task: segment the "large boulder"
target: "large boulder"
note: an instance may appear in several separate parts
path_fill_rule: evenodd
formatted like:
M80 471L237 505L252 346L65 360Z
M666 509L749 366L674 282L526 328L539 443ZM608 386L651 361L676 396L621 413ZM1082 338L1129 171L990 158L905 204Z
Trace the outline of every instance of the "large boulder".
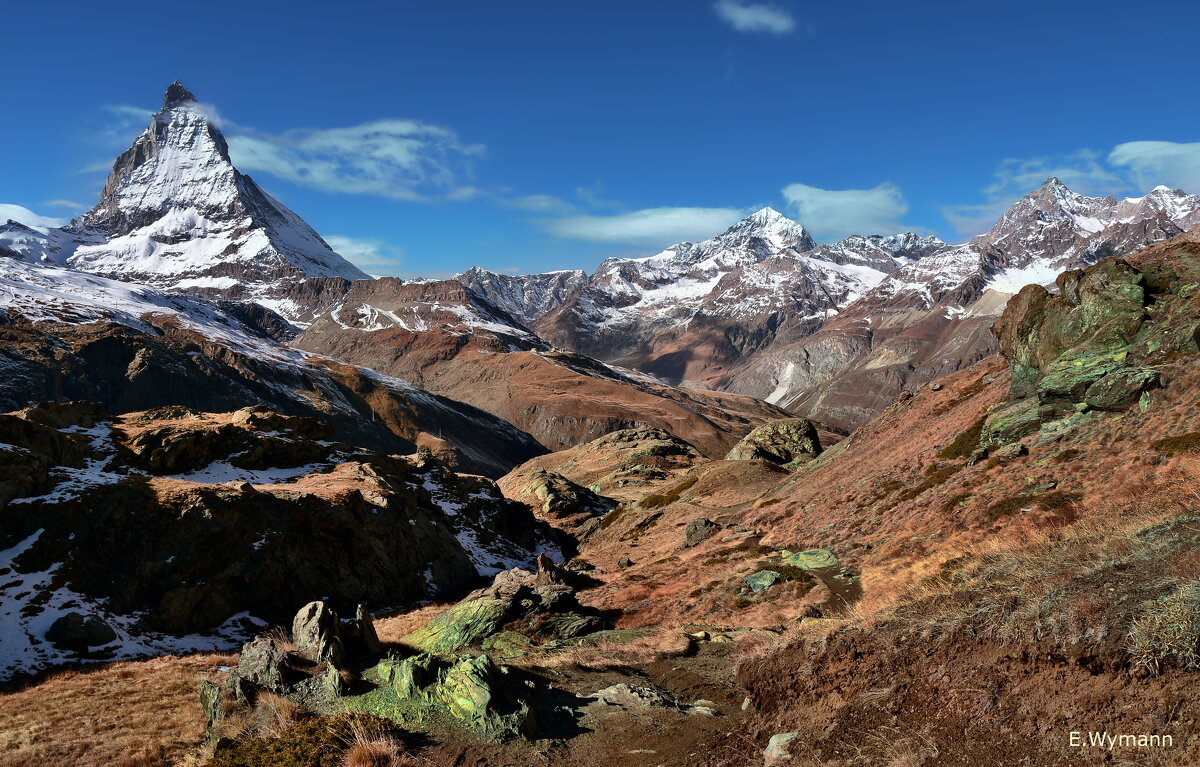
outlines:
M345 655L341 636L339 619L334 611L322 601L313 601L301 608L293 620L292 631L293 642L300 653L313 662L327 661L339 666L344 660Z
M511 600L495 598L473 598L459 603L442 613L420 628L402 638L402 642L420 651L443 654L451 653L478 642L498 631L512 607Z
M377 675L404 704L435 709L448 715L463 726L486 738L497 741L505 741L520 736L533 736L536 724L530 707L516 687L510 684L503 673L487 655L465 655L450 661L425 652L397 661L388 659L376 667Z
M82 652L92 647L98 647L109 644L117 639L117 634L108 624L98 617L77 612L70 612L53 621L46 634L46 639L59 647Z
M792 418L772 422L755 428L733 447L726 456L726 460L748 460L761 459L793 470L811 461L822 453L822 449L815 424L804 418Z
M695 547L709 538L720 526L706 518L698 518L691 521L687 526L685 530L684 547L687 548Z

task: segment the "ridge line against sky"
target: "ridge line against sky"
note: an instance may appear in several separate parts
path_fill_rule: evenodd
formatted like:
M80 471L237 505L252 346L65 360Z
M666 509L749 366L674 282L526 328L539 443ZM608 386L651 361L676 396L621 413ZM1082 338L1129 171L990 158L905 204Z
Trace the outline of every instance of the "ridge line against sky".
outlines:
M612 3L607 14L582 5L570 12L541 2L505 13L480 3L402 4L379 10L380 21L416 50L393 43L388 49L334 48L360 65L352 81L343 72L322 75L296 58L294 72L273 68L268 79L242 82L217 62L190 53L148 66L143 57L115 54L113 72L98 85L51 65L24 74L14 89L33 103L70 85L76 121L65 129L44 130L42 121L11 115L0 141L0 198L53 220L67 220L96 197L114 157L143 129L164 86L178 76L204 103L225 135L235 164L308 221L341 253L373 274L446 276L475 264L506 273L594 267L605 257L645 254L682 240L704 239L769 204L801 222L820 242L854 233L931 232L953 242L988 228L1009 204L1056 175L1078 193L1137 196L1159 184L1200 192L1200 143L1194 140L1198 107L1175 98L1170 107L1096 111L1088 95L1127 92L1137 105L1178 87L1121 67L1097 70L1077 53L1094 49L1097 39L1113 38L1132 58L1140 44L1103 13L1108 3L1061 3L1093 14L1081 21L1068 8L1043 9L1008 42L1003 62L972 60L955 64L975 75L971 91L959 72L938 65L937 55L972 49L953 36L964 20L949 15L908 28L923 31L926 47L894 44L901 19L889 5L867 3L864 14L847 15L801 3ZM489 58L497 43L478 32L457 30L479 53L447 57L455 13L468 11L490 23L508 53ZM279 33L247 49L246 65L285 50L287 28L306 22L307 5L294 18L273 18ZM1044 61L1027 54L1053 52L1054 79L1086 74L1056 98L1046 99ZM850 78L820 57L840 50L844 58L848 32L857 35L859 56ZM177 36L204 38L213 21L159 20ZM1090 49L1059 34L1061 23L1090 24ZM976 11L1004 33L1009 22L986 2ZM1143 42L1160 69L1179 53ZM409 77L394 74L397 64L438 62ZM814 76L840 77L863 91L846 93ZM39 22L38 9L19 8L16 21ZM1175 14L1200 20L1200 12L1181 3ZM344 29L347 20L327 17L332 31ZM924 103L904 91L916 82Z

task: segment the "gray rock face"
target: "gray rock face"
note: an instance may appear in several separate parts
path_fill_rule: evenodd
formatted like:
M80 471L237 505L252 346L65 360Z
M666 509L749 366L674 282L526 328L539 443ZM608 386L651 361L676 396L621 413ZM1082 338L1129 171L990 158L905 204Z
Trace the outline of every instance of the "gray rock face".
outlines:
M243 646L234 678L273 692L283 692L287 689L288 655L285 649L270 636L260 636Z
M298 651L306 657L316 662L328 661L339 665L344 659L345 654L340 632L340 623L336 614L325 602L314 601L301 608L293 620L292 637Z
M581 270L559 271L521 276L495 273L476 266L458 275L455 279L526 325L565 302L572 293L587 282L587 274Z
M47 640L61 647L78 651L85 651L89 648L102 646L112 642L117 638L116 632L106 623L98 617L77 612L70 612L54 621L45 635Z
M698 518L691 521L687 526L685 530L684 548L690 548L696 546L708 539L716 530L720 529L719 525L705 518Z

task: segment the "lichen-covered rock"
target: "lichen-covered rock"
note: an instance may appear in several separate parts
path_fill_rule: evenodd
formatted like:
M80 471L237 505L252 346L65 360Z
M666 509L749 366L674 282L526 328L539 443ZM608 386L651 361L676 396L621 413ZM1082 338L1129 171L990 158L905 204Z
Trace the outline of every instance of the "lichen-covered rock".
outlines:
M379 657L383 652L383 648L371 617L364 604L359 604L356 609L355 632L365 651L369 655Z
M243 646L233 679L246 682L253 686L281 694L286 691L290 682L289 676L288 653L275 638L268 636L258 636Z
M790 751L790 747L798 737L798 732L787 732L773 735L769 740L766 748L763 753L764 761L764 767L779 767L792 761L793 757Z
M521 495L530 499L539 517L558 528L578 532L581 527L612 510L618 504L614 500L599 495L591 490L576 483L558 473L539 468L530 475Z
M1174 354L1194 354L1198 350L1195 330L1200 313L1192 294L1200 276L1200 261L1195 243L1168 244L1137 254L1132 263L1119 259L1106 259L1084 270L1069 271L1059 275L1057 296L1038 285L1027 286L1011 299L992 329L1012 372L1009 402L990 415L984 431L983 444L1003 444L1034 432L1044 424L1060 422L1084 410L1121 411L1146 402L1145 394L1163 383L1156 364Z
M496 632L502 624L512 605L510 600L491 598L478 598L463 601L440 614L420 628L402 638L402 642L416 649L430 653L448 654L481 641L486 637Z
M590 696L606 704L630 708L643 707L675 707L679 704L677 700L657 687L637 686L621 683L600 690Z
M463 726L486 738L497 741L505 741L520 736L532 736L535 731L535 720L529 705L517 693L500 668L486 655L464 655L454 660L446 660L427 653L422 653L399 661L387 660L376 666L377 675L387 683L400 701L408 705L436 709L447 714Z
M764 592L781 579L780 573L765 568L743 578L743 580L746 586L751 592L758 593Z
M208 680L201 683L200 694L201 704L206 723L205 732L205 743L213 739L216 728L223 715L223 710L220 687Z
M834 553L828 549L821 548L807 550L793 553L789 552L781 552L782 560L786 563L802 569L812 571L840 567L840 562Z
M791 418L772 422L755 428L733 447L726 456L726 460L746 460L761 459L792 469L798 468L819 456L822 451L817 430L814 424L805 418Z

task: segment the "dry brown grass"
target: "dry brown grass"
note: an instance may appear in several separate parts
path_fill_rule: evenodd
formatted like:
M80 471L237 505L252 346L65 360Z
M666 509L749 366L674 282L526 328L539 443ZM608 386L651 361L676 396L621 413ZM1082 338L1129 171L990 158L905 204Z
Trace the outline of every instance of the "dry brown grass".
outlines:
M391 731L379 726L376 722L360 718L350 720L352 739L342 761L343 767L421 767L429 762L410 753L406 744Z
M960 566L922 581L905 592L894 611L917 625L940 634L966 622L992 638L1011 642L1056 637L1072 643L1098 638L1090 635L1102 629L1109 606L1107 597L1080 586L1087 577L1118 564L1157 560L1158 544L1137 535L1138 531L1194 509L1200 486L1200 463L1186 458L1117 488L1092 503L1073 523L1062 526L1014 526L977 542L954 557Z
M218 666L231 663L231 655L198 655L116 663L81 672L62 672L28 688L0 696L0 767L157 767L174 762L202 739L205 725L197 693L201 679L214 673Z

